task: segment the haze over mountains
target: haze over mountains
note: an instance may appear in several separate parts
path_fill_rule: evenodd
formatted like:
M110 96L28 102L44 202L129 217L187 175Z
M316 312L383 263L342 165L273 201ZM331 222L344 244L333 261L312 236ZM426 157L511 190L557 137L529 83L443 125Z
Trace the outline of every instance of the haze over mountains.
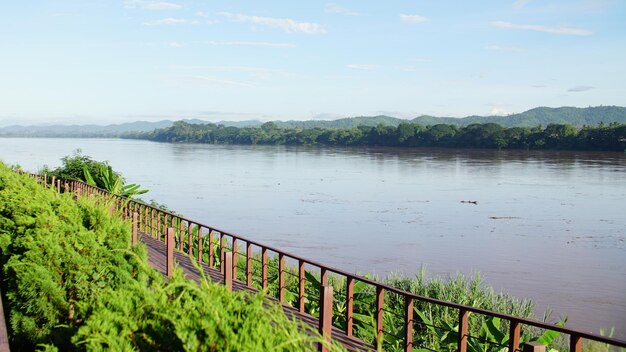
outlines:
M555 108L541 107L535 108L521 113L504 116L469 116L461 118L447 117L438 117L423 115L410 120L381 115L377 116L361 116L334 120L280 121L272 121L280 128L319 128L328 129L356 127L360 125L369 126L376 126L380 124L391 126L396 126L403 122L410 122L422 125L448 124L462 126L479 123L495 123L505 127L522 127L545 126L549 124L569 124L579 127L585 125L596 125L600 123L626 123L626 107L612 106L599 106L586 108L564 107ZM24 126L16 125L0 128L0 136L8 137L12 136L29 137L117 137L130 132L147 132L172 126L175 121L169 120L153 122L139 121L126 123L106 125L44 125ZM264 123L258 120L238 121L222 121L214 122L195 119L184 119L186 123L197 124L213 123L236 127L258 127Z

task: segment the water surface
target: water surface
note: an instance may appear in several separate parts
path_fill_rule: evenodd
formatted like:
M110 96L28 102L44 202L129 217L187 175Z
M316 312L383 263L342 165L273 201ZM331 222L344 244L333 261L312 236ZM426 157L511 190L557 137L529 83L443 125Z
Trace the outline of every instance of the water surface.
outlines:
M480 272L489 285L519 297L530 297L538 304L539 316L547 306L554 309L553 319L567 312L570 325L596 332L602 327L615 326L623 339L626 327L626 153L615 153L366 148L320 148L269 146L227 146L153 143L148 141L91 139L0 139L0 159L34 171L46 164L54 167L60 165L60 158L78 148L97 160L107 160L131 182L139 183L149 189L146 199L154 199L191 218L348 271L385 275L391 272L414 274L423 264L430 274L442 276ZM477 205L460 201L477 201Z

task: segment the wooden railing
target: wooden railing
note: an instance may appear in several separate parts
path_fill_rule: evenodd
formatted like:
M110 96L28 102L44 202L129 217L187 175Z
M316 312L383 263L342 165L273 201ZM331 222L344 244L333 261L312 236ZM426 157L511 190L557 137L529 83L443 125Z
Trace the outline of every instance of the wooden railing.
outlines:
M569 352L582 352L583 339L606 344L612 348L626 348L626 341L538 321L418 295L378 282L374 280L325 265L240 236L125 197L114 195L80 181L69 181L33 174L37 179L61 192L73 192L80 196L100 195L111 199L113 208L125 219L130 219L134 222L133 241L137 241L137 230L166 242L168 250L168 275L173 264L173 250L184 252L199 262L215 268L219 267L224 275L226 285L232 285L232 280L238 278L238 257L245 259L243 284L254 290L253 261L261 261L260 289L268 288L269 253L273 253L278 262L278 293L276 298L281 304L286 305L285 295L286 291L285 275L297 275L297 299L293 308L304 314L306 297L307 273L317 273L321 286L319 290L319 330L327 339L331 339L333 307L333 287L329 283L329 276L345 280L345 315L345 325L341 327L347 336L359 340L353 335L354 322L355 284L362 283L368 286L375 295L375 307L373 317L375 324L376 338L380 343L390 332L384 328L385 298L392 295L404 301L402 336L393 336L402 339L402 350L411 352L414 347L414 327L419 321L415 319L414 304L421 302L438 305L458 311L458 352L468 351L468 339L477 337L469 335L469 313L498 318L509 323L508 351L545 351L545 346L537 343L526 343L520 346L520 334L522 325L569 335ZM296 274L288 270L287 261L293 262L297 268ZM216 252L221 257L216 259ZM246 252L239 251L244 247Z

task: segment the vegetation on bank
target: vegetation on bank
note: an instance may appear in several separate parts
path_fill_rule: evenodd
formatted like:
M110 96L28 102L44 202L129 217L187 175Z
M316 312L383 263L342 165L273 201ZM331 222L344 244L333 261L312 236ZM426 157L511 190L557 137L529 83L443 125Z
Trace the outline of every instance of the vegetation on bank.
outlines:
M184 278L180 269L169 282L147 265L146 252L142 246L130 247L130 225L108 214L108 207L96 204L88 198L74 199L72 194L60 194L28 177L16 174L0 162L0 255L1 285L12 350L46 350L80 351L85 350L207 350L216 351L269 350L309 350L321 337L300 323L288 319L279 307L268 303L263 296L228 292L224 287L205 280L199 285Z
M363 126L351 128L329 129L313 128L309 129L293 128L279 128L274 122L268 122L257 128L248 127L242 128L211 124L191 124L178 120L172 127L157 130L150 132L125 134L122 138L143 139L165 142L255 145L304 145L426 147L465 148L510 149L592 150L615 151L626 151L626 124L615 123L608 125L586 126L579 129L567 124L551 124L545 127L516 127L506 128L493 123L475 124L462 127L446 124L440 124L425 126L413 123L400 123L397 127L381 125L375 127Z
M119 173L114 171L107 161L95 161L90 157L82 154L82 150L78 149L71 155L66 156L61 159L62 165L54 169L45 166L39 173L67 180L79 180L87 183L93 186L106 190L110 193L127 197L132 197L149 192L147 189L141 189L139 185L135 184L127 184L123 177Z

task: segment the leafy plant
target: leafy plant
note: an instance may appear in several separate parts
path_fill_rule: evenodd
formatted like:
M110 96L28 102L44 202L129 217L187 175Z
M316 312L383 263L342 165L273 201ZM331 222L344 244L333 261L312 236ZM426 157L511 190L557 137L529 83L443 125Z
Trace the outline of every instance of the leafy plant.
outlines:
M140 189L140 186L136 184L124 184L124 179L114 172L113 171L111 166L107 165L99 165L94 178L86 165L83 165L83 173L85 182L93 186L100 187L115 195L120 195L126 197L131 197L142 194L147 193L148 189Z

